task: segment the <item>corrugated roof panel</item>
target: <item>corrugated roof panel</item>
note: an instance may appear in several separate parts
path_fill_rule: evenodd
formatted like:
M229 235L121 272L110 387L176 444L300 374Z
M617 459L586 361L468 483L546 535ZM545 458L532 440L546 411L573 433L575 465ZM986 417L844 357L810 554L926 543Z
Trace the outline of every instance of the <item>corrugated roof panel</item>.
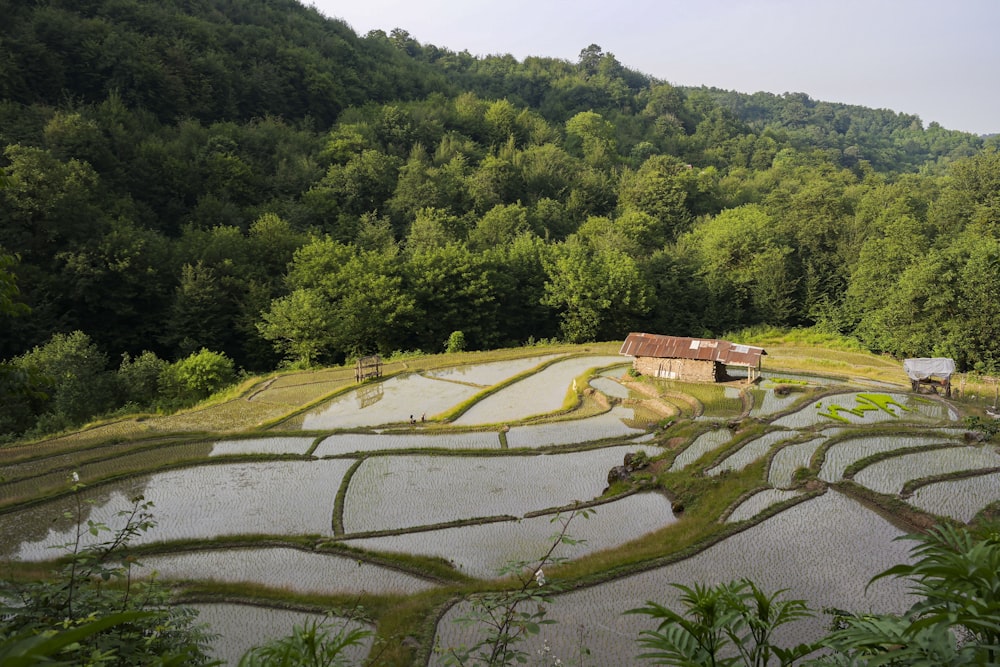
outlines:
M620 353L624 355L639 357L674 358L717 361L729 365L758 366L761 356L767 354L763 348L745 345L737 345L723 340L691 338L642 333L630 333L623 344Z

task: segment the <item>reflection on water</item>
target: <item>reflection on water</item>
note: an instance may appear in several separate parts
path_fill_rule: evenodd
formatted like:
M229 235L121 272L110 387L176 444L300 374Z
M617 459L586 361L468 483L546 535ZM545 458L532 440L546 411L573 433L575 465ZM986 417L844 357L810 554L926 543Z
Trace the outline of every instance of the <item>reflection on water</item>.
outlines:
M358 409L363 409L376 403L384 397L384 390L382 381L370 384L364 385L358 388L356 392L356 397L358 405Z

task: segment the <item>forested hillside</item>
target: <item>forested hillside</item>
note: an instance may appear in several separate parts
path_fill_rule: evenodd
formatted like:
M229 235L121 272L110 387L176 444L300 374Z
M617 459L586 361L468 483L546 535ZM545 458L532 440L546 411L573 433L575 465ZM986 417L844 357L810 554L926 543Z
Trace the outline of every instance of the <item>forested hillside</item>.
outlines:
M582 49L577 63L545 58L476 57L421 43L404 30L358 36L350 28L292 0L0 0L0 167L0 336L1 434L62 428L108 411L180 405L237 372L340 362L362 353L507 346L550 337L572 342L615 339L634 329L681 335L715 335L755 325L814 326L855 337L872 350L901 356L952 355L963 368L994 372L1000 360L1000 160L996 141L921 123L916 116L812 100L807 96L681 88L632 70L594 44ZM202 361L213 381L188 382Z

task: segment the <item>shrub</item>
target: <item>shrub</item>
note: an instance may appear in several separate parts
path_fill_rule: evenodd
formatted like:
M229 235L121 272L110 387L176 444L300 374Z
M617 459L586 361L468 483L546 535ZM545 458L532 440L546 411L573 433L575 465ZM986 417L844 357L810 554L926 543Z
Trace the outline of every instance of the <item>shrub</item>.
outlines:
M453 331L450 335L446 343L445 350L448 353L453 353L465 351L466 347L466 341L464 333L461 331Z
M175 406L195 403L203 399L233 383L236 378L233 362L223 354L204 349L164 368L159 379L162 399L169 405Z
M127 352L123 356L122 361L117 372L117 382L122 404L132 404L141 408L152 406L158 395L160 378L164 370L169 364L150 351L145 351L133 359Z

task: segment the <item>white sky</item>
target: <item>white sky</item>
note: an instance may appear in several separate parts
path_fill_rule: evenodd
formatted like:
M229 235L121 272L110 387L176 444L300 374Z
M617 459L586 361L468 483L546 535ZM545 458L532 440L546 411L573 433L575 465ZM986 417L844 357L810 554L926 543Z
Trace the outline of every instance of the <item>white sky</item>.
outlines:
M746 92L804 92L814 99L890 109L919 116L926 126L933 120L947 128L978 133L1000 133L1000 0L603 0L301 0L330 17L343 19L362 37L371 29L404 29L419 42L475 55L510 54L521 61L527 56L553 57L577 62L580 51L592 43L613 54L624 66L678 85L703 85Z

